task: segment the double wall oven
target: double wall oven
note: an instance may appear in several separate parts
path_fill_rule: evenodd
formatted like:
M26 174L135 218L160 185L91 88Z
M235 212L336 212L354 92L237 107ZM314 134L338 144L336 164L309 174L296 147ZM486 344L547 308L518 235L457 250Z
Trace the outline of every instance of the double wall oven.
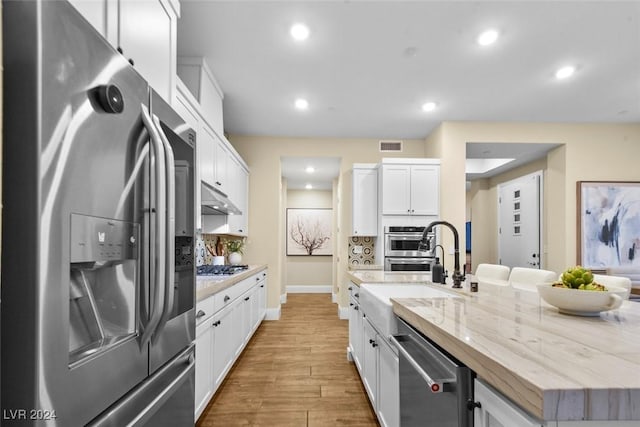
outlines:
M433 248L428 251L424 252L418 250L419 243L422 238L425 228L424 226L386 226L384 230L384 258L385 256L384 269L387 271L430 271L432 263L434 262L434 254L433 250L434 244L435 234L431 232L428 236L430 243L429 247Z

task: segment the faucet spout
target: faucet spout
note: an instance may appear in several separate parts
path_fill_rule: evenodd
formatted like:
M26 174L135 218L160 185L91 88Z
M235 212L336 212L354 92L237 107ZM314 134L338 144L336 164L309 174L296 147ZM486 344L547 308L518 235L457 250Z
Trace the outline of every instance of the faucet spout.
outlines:
M428 233L432 231L433 227L439 225L443 225L449 228L452 232L454 236L454 271L452 275L453 285L454 288L461 288L461 282L465 280L465 276L460 270L459 241L459 235L457 229L450 223L446 221L433 221L424 230L419 246L419 250L424 251L429 249Z

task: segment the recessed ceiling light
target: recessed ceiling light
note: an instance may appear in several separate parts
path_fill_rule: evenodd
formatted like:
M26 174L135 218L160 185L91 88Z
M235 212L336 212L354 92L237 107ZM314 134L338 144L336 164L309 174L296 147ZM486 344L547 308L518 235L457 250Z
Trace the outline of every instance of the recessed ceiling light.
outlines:
M301 99L296 99L295 103L295 107L300 110L304 110L308 109L309 105L308 101L304 99L300 98Z
M313 166L309 166L305 168L305 170L307 173L311 173L315 172L315 168Z
M300 23L296 23L291 27L290 32L291 36L296 40L298 41L302 41L307 39L310 33L309 28L304 24Z
M310 184L306 184L305 188L308 190L310 190L314 187Z
M556 71L555 76L558 79L564 79L569 77L573 75L576 69L574 66L564 66Z
M422 110L426 112L430 112L436 109L436 103L434 102L426 102L426 103L422 105Z
M498 31L493 29L491 29L483 32L479 35L477 39L477 43L482 46L487 46L492 44L495 43L499 35Z

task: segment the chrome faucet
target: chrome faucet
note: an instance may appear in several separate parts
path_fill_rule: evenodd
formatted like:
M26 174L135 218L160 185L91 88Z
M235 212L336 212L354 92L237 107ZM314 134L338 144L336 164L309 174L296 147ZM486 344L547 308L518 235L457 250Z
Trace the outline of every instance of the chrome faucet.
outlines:
M428 235L436 225L445 225L452 230L454 237L454 270L452 276L453 284L453 288L461 288L461 282L465 280L465 276L460 270L459 245L459 236L457 230L451 223L444 221L434 221L427 226L424 231L421 239L418 245L418 250L423 251L427 251L430 249L430 245Z

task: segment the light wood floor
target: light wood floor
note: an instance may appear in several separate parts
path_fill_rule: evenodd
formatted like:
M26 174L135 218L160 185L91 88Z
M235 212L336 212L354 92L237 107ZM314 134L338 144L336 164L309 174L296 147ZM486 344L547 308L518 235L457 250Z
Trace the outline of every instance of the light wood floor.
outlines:
M250 425L255 426L378 426L375 415L370 405L354 364L347 361L346 350L348 343L348 321L338 319L336 304L331 303L331 296L327 294L288 294L287 303L282 305L281 319L277 321L264 321L260 326L197 423L197 427Z

